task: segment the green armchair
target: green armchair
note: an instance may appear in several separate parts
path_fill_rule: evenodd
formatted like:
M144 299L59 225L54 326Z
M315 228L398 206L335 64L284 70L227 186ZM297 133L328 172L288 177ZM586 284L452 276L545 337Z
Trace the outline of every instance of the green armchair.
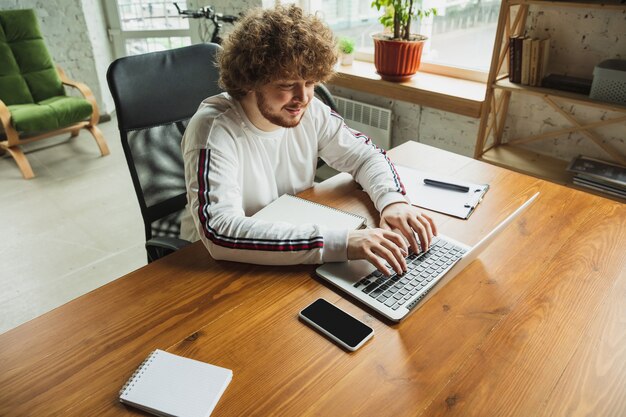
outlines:
M48 52L40 32L36 16L33 10L2 10L0 14L0 119L4 132L0 136L0 153L7 152L14 158L24 178L28 179L34 177L33 171L20 146L26 143L69 132L73 136L77 136L81 128L85 128L92 134L103 156L109 155L109 149L97 125L99 118L98 106L91 91L85 84L69 80L61 69L55 66ZM66 95L64 86L75 87L84 98Z

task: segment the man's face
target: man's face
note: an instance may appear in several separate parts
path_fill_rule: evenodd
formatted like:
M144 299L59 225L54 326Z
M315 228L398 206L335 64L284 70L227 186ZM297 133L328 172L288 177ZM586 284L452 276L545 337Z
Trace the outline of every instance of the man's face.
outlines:
M278 80L265 85L255 92L257 105L262 116L274 125L287 128L294 127L298 125L304 114L308 105L314 97L314 90L315 82L299 79L292 80Z

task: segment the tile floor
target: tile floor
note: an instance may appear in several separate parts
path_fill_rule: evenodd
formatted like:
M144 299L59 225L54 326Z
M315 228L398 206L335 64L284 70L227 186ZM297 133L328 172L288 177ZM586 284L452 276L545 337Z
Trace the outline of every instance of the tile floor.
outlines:
M0 157L0 257L2 264L0 271L0 334L146 264L145 263L143 224L120 142L115 119L99 125L111 150L110 156L102 157L90 134L83 130L78 137L70 139L67 135L34 143L25 148L36 177L30 180L24 180L12 159L5 155Z

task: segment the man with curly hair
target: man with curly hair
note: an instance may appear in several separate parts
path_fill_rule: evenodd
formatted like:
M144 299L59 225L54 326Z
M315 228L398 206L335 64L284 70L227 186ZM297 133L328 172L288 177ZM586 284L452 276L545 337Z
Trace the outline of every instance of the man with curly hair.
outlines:
M189 124L182 142L189 207L188 217L183 220L181 236L190 240L201 239L213 258L251 263L281 265L366 259L388 276L385 260L398 274L406 270L405 257L410 246L412 250L427 249L436 231L433 221L407 202L403 186L392 163L366 136L347 127L342 118L314 96L314 84L330 80L337 57L335 39L330 29L315 16L305 14L297 6L279 7L269 10L252 10L241 20L227 39L218 58L221 85L227 92L205 99ZM369 195L381 215L380 228L353 230L329 230L316 224L294 225L283 222L267 222L250 216L283 194L296 194L312 186L318 157L337 170L350 173Z

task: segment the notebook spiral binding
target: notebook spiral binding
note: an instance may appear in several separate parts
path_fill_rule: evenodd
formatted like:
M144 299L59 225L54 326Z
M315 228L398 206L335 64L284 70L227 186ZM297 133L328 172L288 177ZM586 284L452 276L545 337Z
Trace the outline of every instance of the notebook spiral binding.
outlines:
M365 225L367 219L360 215L346 211L333 207L328 206L323 204L308 200L289 194L287 195L295 199L301 200L314 205L319 206L348 215L363 220Z
M150 353L150 354L138 367L127 381L120 390L119 395L121 397L134 386L135 382L139 379L145 370L153 360L158 354L156 350Z

